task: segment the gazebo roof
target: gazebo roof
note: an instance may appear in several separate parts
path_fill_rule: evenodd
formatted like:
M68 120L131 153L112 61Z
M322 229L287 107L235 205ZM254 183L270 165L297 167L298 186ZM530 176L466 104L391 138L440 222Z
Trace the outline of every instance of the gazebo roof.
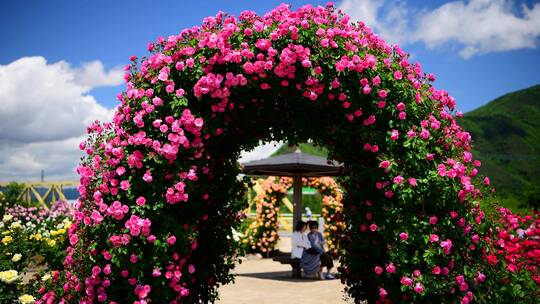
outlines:
M304 153L299 150L295 152L248 162L241 164L243 173L251 175L291 176L298 175L308 177L331 176L339 176L343 175L343 166L335 161L329 160L325 158Z

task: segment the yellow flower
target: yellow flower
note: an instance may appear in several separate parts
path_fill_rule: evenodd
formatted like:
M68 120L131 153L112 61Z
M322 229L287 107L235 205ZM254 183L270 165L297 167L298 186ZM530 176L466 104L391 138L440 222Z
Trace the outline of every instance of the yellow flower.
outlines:
M17 253L18 254L13 255L13 256L11 260L14 262L18 262L20 259L21 261L22 255Z
M63 234L67 233L65 232L67 231L63 228L56 230L50 232L50 235L54 237L55 236Z
M33 296L26 294L24 294L18 298L19 302L19 303L24 304L31 304L35 302L35 300Z
M2 221L4 222L8 222L8 221L12 220L13 216L9 214L5 214L3 217Z
M7 236L6 236L3 238L2 238L1 242L5 245L6 245L12 241L14 239L9 235Z
M11 283L15 281L19 278L18 276L18 272L15 270L7 270L9 271L4 271L0 272L0 281L2 281L6 283Z
M13 222L10 226L11 229L17 229L22 227L21 223L19 222Z
M51 280L51 275L47 273L48 274L46 274L42 277L42 281L44 282L49 280L50 278Z
M41 234L32 234L31 236L30 234L30 239L34 239L38 241L42 239L42 238Z
M48 239L47 242L48 245L52 247L56 245L56 241L54 240Z

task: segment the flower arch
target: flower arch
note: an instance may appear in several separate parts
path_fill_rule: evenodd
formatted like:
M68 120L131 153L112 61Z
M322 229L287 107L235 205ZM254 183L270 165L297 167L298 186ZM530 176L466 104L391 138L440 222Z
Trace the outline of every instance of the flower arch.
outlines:
M237 179L239 151L253 149L259 141L284 140L292 143L310 141L329 149L329 157L344 164L345 170L343 205L347 231L341 271L347 292L357 301L366 299L370 302L468 302L478 298L487 301L495 294L493 269L481 260L489 249L483 237L484 214L478 206L484 186L475 179L479 162L473 160L470 151L470 135L457 125L453 113L455 101L447 92L433 87L434 75L423 73L420 64L409 62L408 55L397 46L389 46L362 23L352 23L332 6L320 7L305 6L295 10L282 5L261 17L250 11L242 12L238 18L221 13L204 19L203 24L148 45L149 57L136 59L126 69L126 91L118 96L120 103L111 124L91 124L88 139L81 147L87 154L78 168L81 198L77 203L74 223L69 230L70 246L67 250L66 271L55 275L53 282L41 289L39 303L191 303L210 302L216 299L218 287L231 281L235 250L230 228L239 222L238 213L246 207L241 202L245 184Z
M245 235L242 240L248 253L261 253L265 254L271 252L275 247L279 240L278 231L279 225L278 220L280 205L282 201L285 197L288 190L292 185L292 181L288 178L271 176L265 179L261 179L259 184L261 188L256 192L255 203L257 216L244 233Z
M277 177L271 176L260 181L260 188L256 195L255 200L257 215L256 219L250 225L245 232L245 238L242 240L246 245L248 252L254 252L267 253L273 251L279 240L278 231L278 220L280 205L287 192L292 186L292 178L286 177ZM320 178L302 178L303 185L314 188L322 195L322 216L325 221L324 234L328 248L328 252L337 257L341 241L344 237L345 225L342 215L343 213L343 206L342 204L343 194L335 180L330 177L322 177Z

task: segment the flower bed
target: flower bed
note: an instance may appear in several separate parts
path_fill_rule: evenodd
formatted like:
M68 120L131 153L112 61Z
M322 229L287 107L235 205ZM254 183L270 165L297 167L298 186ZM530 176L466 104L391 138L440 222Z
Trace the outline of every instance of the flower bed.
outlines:
M17 300L22 303L31 303L32 296L24 293L32 293L32 288L27 280L23 280L24 274L41 274L55 270L62 270L64 260L66 256L65 250L67 246L67 232L71 224L71 208L66 202L57 202L49 209L31 207L27 208L17 205L4 211L0 225L0 303L10 303Z

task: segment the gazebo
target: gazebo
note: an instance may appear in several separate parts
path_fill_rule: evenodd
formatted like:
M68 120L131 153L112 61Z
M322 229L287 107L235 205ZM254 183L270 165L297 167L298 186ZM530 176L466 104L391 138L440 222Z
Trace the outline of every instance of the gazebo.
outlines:
M241 164L243 174L252 175L277 176L285 176L293 178L293 229L296 222L301 219L302 211L302 177L343 176L343 166L335 161L302 152L297 148L295 152L248 162Z

